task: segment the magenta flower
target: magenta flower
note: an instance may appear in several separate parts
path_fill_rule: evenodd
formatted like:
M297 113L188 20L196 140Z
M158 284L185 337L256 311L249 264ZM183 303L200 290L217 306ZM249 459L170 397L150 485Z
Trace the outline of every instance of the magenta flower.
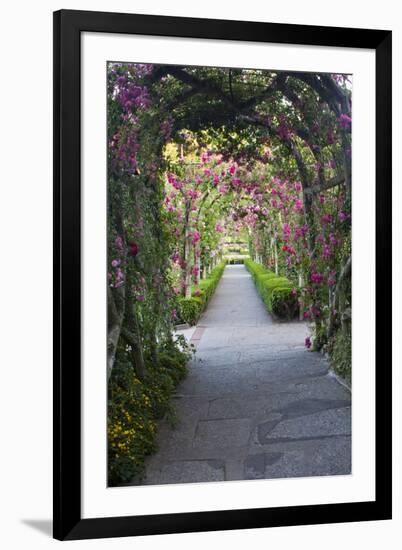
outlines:
M173 263L177 263L179 260L179 253L180 252L176 251L172 254L171 258L173 262Z
M296 240L304 236L303 228L298 226L296 226L295 229L295 238Z
M129 253L128 251L129 256L134 257L138 254L139 248L137 244L133 241L131 241L128 243L129 247Z
M127 81L124 76L120 76L117 81L118 85L117 95L117 99L123 109L127 113L129 113L137 108L145 109L149 106L150 102L147 88L138 85L131 81Z
M303 207L303 203L301 199L296 199L294 207L295 211L300 211L302 208Z
M323 276L321 273L313 272L311 275L311 279L312 283L319 284L321 284L323 280Z
M119 259L114 259L114 261L113 259L111 263L112 267L114 267L115 268L119 266L121 262Z
M115 241L115 245L117 250L122 251L123 249L123 239L120 235L116 237Z
M182 183L176 180L175 179L172 183L173 187L178 190L182 189L183 185Z
M136 299L138 300L136 301L144 302L145 298L144 295L137 295Z
M284 223L283 226L283 240L288 241L291 235L291 228L289 224L288 223Z
M328 245L324 245L323 249L323 253L322 254L325 259L328 259L332 254L331 249Z
M329 236L330 243L334 246L336 246L338 244L338 240L333 233L330 233Z
M326 140L327 144L334 144L335 142L335 138L333 133L330 129L327 133Z
M339 118L340 126L344 129L349 129L351 125L352 119L347 115L342 113Z
M196 229L193 233L192 238L192 243L193 245L197 243L200 239L200 234Z
M310 349L312 344L311 341L310 337L306 337L305 340L305 347L308 349Z

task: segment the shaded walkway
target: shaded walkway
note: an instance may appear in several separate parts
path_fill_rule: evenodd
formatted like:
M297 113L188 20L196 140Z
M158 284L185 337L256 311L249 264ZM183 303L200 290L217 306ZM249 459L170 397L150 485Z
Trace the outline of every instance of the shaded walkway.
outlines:
M243 265L227 267L207 310L201 319L193 336L197 344L197 352L185 381L178 388L174 399L179 423L174 430L162 421L158 435L159 451L147 460L145 484L155 484L343 474L350 473L351 446L350 429L350 393L328 374L328 364L320 354L307 352L303 345L307 330L306 324L297 322L285 323L273 322L256 291L253 281Z

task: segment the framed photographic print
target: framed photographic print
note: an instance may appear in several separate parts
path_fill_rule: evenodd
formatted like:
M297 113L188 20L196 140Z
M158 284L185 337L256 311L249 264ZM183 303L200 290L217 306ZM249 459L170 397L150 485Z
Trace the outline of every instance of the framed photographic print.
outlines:
M60 540L387 519L391 517L391 36L388 31L61 10L54 15L54 536Z

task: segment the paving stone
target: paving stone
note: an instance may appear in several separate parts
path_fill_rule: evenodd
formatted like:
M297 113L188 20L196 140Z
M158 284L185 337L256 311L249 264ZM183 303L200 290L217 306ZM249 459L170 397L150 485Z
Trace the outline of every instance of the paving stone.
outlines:
M257 426L257 435L259 443L264 444L272 442L283 442L289 440L303 440L307 439L327 437L335 435L350 435L351 429L351 414L350 407L326 410L318 413L311 414L307 417L303 416L287 419L270 420Z
M209 418L242 418L246 417L253 418L257 418L265 416L269 411L273 411L276 407L282 404L295 399L294 393L290 392L286 395L281 393L277 394L270 394L268 393L259 395L254 393L247 398L245 394L236 395L232 397L217 398L210 400L208 415Z
M203 420L199 421L193 443L193 446L202 447L234 448L243 446L247 444L250 436L251 428L251 419L222 419L220 420Z
M270 453L262 453L253 455L249 455L246 459L244 463L244 479L264 479L266 476L266 470L267 466L271 466L280 460L284 453L276 452L272 452Z
M351 442L350 437L339 436L329 439L317 440L314 445L306 445L296 450L289 450L281 453L281 457L274 464L266 464L265 471L265 478L309 477L314 476L339 475L349 475L351 472Z
M224 462L216 460L192 460L190 461L178 461L169 463L163 466L160 471L148 475L145 484L171 484L197 482L225 481L225 469Z
M301 400L293 401L281 407L278 411L286 418L296 418L302 416L309 415L318 412L350 406L350 400L330 399L303 399Z

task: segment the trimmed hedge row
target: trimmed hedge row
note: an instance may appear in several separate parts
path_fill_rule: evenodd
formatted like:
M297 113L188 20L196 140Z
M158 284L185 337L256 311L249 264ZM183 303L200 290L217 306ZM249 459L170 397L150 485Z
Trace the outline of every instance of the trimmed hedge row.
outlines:
M292 319L298 314L298 297L291 282L285 277L278 276L261 265L247 258L244 263L246 267L252 276L258 291L268 311L275 316L282 319Z
M180 320L191 325L195 325L205 309L217 286L225 268L226 262L224 261L215 267L206 279L202 279L199 284L194 286L192 290L193 297L189 298L178 298L178 312Z

